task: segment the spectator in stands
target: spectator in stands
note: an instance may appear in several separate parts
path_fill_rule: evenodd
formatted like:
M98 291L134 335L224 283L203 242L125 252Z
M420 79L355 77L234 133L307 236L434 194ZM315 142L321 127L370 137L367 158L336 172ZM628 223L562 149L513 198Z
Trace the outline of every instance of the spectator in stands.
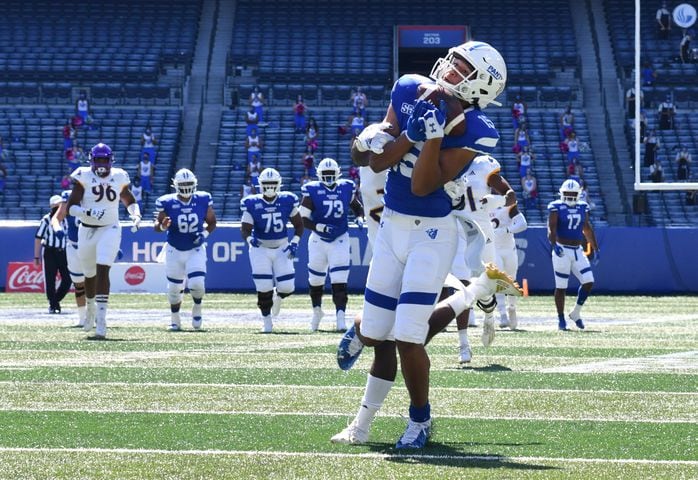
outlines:
M307 171L305 171L304 174L299 180L300 187L302 187L309 182L313 181L314 179L313 177L309 175Z
M294 111L294 127L296 133L304 133L306 126L306 119L305 115L306 111L306 106L303 99L302 95L298 95L293 109Z
M254 86L253 90L250 94L249 104L254 108L258 115L258 122L260 123L264 122L264 106L266 102L264 97L258 86Z
M528 169L525 177L521 178L522 191L524 200L524 207L526 210L536 208L537 204L538 193L537 186L537 180L534 174L532 169Z
M308 124L306 128L305 138L306 146L313 153L318 149L319 145L319 131L317 123L314 117L310 117Z
M689 63L693 61L691 48L692 32L693 31L689 31L684 34L680 43L680 52L679 56L682 63Z
M643 66L641 73L642 86L653 86L657 77L657 74L652 65L650 61L646 61Z
M512 107L512 111L513 127L515 130L519 128L521 124L525 121L526 117L527 106L523 101L520 95L516 95L516 97Z
M157 155L155 146L158 144L158 140L152 131L151 125L147 124L143 133L141 137L141 159L143 159L147 153L151 162L155 164Z
M591 210L595 207L595 203L591 201L588 190L588 186L585 182L582 186L582 191L580 192L579 201L583 201L587 203L589 206L589 210Z
M256 194L256 189L250 176L245 177L245 181L241 187L241 198L243 198L250 195Z
M76 116L79 116L82 120L81 124L86 125L91 122L90 115L89 101L87 98L86 93L83 89L82 91L80 91L78 99L76 100L75 109Z
M247 155L248 163L251 162L254 156L260 157L263 147L263 142L260 136L259 136L257 128L252 128L250 133L247 137L245 143L245 147L247 151Z
M143 152L142 159L139 163L137 176L140 177L140 181L142 189L143 197L147 203L149 194L152 193L152 179L154 176L154 164L150 160L150 156L148 152Z
M70 174L66 173L61 179L59 182L59 186L62 190L66 190L70 189L71 181Z
M524 147L521 152L517 153L517 162L518 160L520 178L525 177L528 171L532 168L532 164L534 159L534 155L530 147Z
M524 120L520 125L515 131L514 138L514 146L513 151L516 153L520 152L523 148L530 145L530 140L528 132L527 124Z
M634 86L627 90L626 95L626 111L628 118L633 119L635 118L635 108L636 94ZM641 109L644 105L644 94L641 88L639 96L640 105Z
M349 116L348 127L352 136L350 142L350 146L353 145L354 140L363 130L365 126L365 119L361 113L356 113Z
M657 159L660 146L660 140L656 134L656 130L652 129L647 137L642 140L645 145L644 161L643 163L646 168L654 164Z
M640 112L640 137L641 141L644 139L647 133L648 121L645 109L641 109Z
M677 164L677 180L688 180L690 177L690 165L692 162L692 156L689 152L687 147L683 145L679 150L676 155L675 160Z
M71 123L70 119L67 119L63 129L64 148L64 152L72 148L75 135L75 131Z
M304 172L305 172L312 177L315 177L316 173L315 164L315 158L312 151L310 147L306 147L306 150L302 159L302 163L304 168Z
M652 182L657 183L664 182L664 177L663 168L658 158L654 162L650 167L649 172L649 177Z
M656 21L658 25L657 30L658 38L663 39L668 39L670 34L671 26L671 16L670 12L667 7L666 2L662 2L661 6L656 12Z
M579 142L574 131L572 131L568 136L563 143L566 144L567 160L568 166L575 163L579 157Z
M570 133L574 131L574 116L571 105L568 105L565 110L561 114L559 119L560 129L560 141L564 141Z
M131 187L131 191L141 211L143 211L143 189L140 176L136 175L133 179Z
M259 189L258 177L262 170L261 161L261 157L257 154L253 154L251 159L248 161L246 173L246 177L249 177L257 190Z
M686 204L689 205L697 205L698 203L698 191L687 191L686 194Z
M259 116L254 106L250 105L250 107L248 111L245 118L246 124L246 135L250 135L251 131L254 129L258 129Z
M348 171L348 179L352 180L357 186L357 190L359 185L360 179L359 168L355 165L352 164L349 168Z
M665 101L660 104L658 108L658 114L659 130L670 130L674 129L674 120L676 113L676 108L671 100L671 96L672 95L668 94Z
M8 154L7 150L5 149L4 144L3 138L0 134L0 162L4 161L2 160L7 160Z
M352 111L354 115L360 115L365 117L365 109L368 104L367 96L362 91L360 87L357 87L357 89L352 91L350 99L352 106Z
M65 151L65 157L67 161L69 172L73 173L72 172L76 169L82 165L85 159L83 149L75 142L72 147Z

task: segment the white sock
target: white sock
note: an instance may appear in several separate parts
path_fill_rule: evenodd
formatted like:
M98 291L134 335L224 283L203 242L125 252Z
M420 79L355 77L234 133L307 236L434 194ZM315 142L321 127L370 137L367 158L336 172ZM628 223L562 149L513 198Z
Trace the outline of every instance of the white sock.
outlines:
M506 308L505 295L503 294L496 294L495 296L499 313L502 315L506 313Z
M86 305L82 305L84 306L79 306L77 307L79 323L82 324L85 322L87 313L86 310L87 310Z
M96 301L97 309L96 318L101 321L103 321L106 319L106 315L108 303L109 295L99 295L99 293L96 297Z
M368 374L365 390L361 405L355 419L358 428L368 431L375 416L385 400L394 383L394 382L378 378Z
M459 340L461 349L465 349L469 348L469 344L468 333L467 329L461 329L463 330L458 330Z
M576 304L575 305L575 306L570 314L572 316L576 318L580 316L581 308L582 310L582 305Z

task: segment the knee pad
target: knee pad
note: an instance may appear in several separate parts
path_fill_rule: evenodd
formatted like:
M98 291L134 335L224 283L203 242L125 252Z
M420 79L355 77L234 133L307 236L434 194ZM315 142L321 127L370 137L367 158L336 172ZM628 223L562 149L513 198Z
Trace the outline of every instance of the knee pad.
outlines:
M332 293L333 301L337 309L342 310L346 310L346 307L348 300L347 283L335 283L331 285L332 289Z
M74 292L76 299L85 296L85 288L84 283L78 283L80 284L75 284L75 290Z
M188 280L188 287L193 298L199 299L204 297L205 291L205 277L201 276L190 278Z
M261 311L263 315L267 315L270 313L273 303L273 291L269 291L265 292L257 292L258 300L257 305Z
M494 311L497 305L496 297L493 295L488 298L484 300L479 300L476 302L478 307L485 313L490 313Z
M324 289L324 285L320 286L312 286L312 284L309 288L309 292L311 300L313 306L317 306L321 305L322 298Z
M176 283L168 282L168 290L167 294L168 300L171 305L179 304L182 300L183 288L183 283Z

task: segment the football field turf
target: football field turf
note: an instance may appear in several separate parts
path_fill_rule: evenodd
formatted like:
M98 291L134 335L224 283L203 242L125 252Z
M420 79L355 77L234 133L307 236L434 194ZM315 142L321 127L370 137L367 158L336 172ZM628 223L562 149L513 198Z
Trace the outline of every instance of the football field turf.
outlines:
M588 329L558 332L552 296L534 296L520 300L518 331L498 330L491 348L480 344L481 327L470 330L474 361L463 368L458 363L458 338L453 324L427 347L432 363L430 397L434 419L433 437L425 450L409 452L395 451L394 445L406 425L408 397L400 376L373 426L368 444L359 447L330 444L329 438L346 426L358 409L373 352L368 348L350 372L339 371L334 355L341 334L332 331L334 315L327 313L317 334L307 331L311 313L307 294L288 298L270 336L258 333L261 324L254 295L210 294L204 299L204 331L192 332L189 321L190 299L185 299L183 325L187 332L166 332L169 316L165 295L112 295L110 299L108 341L87 341L85 332L69 327L77 321L71 297L65 299L63 315L46 314L45 298L37 294L0 294L0 479L61 478L257 478L434 479L565 478L678 479L698 477L698 297L590 297L583 312ZM350 297L349 313L360 311L361 297ZM325 296L325 312L331 311L331 298Z

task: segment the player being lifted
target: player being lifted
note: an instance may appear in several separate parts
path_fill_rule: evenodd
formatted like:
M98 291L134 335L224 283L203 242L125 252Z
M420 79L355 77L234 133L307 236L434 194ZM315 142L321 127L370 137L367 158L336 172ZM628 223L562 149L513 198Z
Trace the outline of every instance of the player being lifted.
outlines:
M295 272L293 263L303 231L303 223L298 209L299 203L297 196L291 192L281 191L282 178L278 171L272 168L266 168L259 174L259 183L262 193L248 196L242 199L241 207L242 211L241 233L243 238L249 245L249 256L253 278L258 298L258 304L263 320L262 333L271 333L273 326L272 317L276 317L280 311L282 299L292 294L295 289ZM294 228L294 235L289 242L287 224L290 220Z
M356 186L353 181L339 178L341 174L340 167L334 159L324 158L319 164L317 170L319 180L309 182L302 187L303 196L301 202L300 213L303 218L304 227L312 231L308 243L308 256L309 288L313 311L310 329L316 332L324 315L321 305L328 269L332 291L332 296L336 311L336 327L338 331L346 331L345 314L348 299L347 284L350 266L350 248L348 230L348 210L352 210L356 217L357 225L363 227L363 208L356 196Z
M156 200L157 217L154 226L156 232L167 232L167 243L165 247L165 267L168 286L168 296L171 312L170 331L181 331L181 321L180 312L186 277L186 285L189 289L193 301L192 314L192 326L196 331L202 327L202 300L205 294L205 279L207 268L206 240L216 227L217 222L210 193L197 190L198 178L189 170L184 168L177 171L173 179L174 193L163 195Z
M581 284L578 290L576 305L569 315L579 329L584 329L584 324L580 315L581 310L593 286L594 278L590 263L584 252L582 245L585 240L591 245L595 265L600 257L600 252L594 231L589 220L589 207L587 203L579 200L582 189L579 183L574 180L569 179L564 181L559 190L560 199L552 202L548 205L548 238L552 247L552 262L555 275L555 290L554 295L558 319L558 330L567 330L567 324L564 313L565 296L570 273L574 274Z
M133 222L133 230L137 229L141 219L140 209L129 188L130 182L128 173L120 168L113 168L114 156L110 147L103 143L98 143L89 152L90 167L78 167L71 175L74 183L67 205L69 214L80 220L78 235L78 255L85 276L86 316L84 328L88 332L96 325L94 339L105 339L107 330L106 317L110 289L109 270L117 255L121 239L121 227L119 223L119 200L124 204Z

